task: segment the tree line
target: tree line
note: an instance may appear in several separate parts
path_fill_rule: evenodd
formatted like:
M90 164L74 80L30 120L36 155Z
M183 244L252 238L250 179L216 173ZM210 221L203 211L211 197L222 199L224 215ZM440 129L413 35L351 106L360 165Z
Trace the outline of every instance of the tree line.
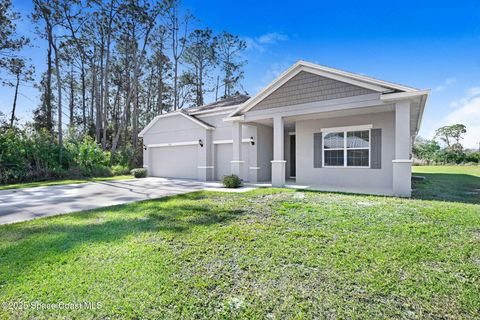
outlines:
M413 150L416 159L425 164L466 164L470 163L475 164L480 164L480 145L478 151L465 149L461 142L463 135L467 132L465 124L455 124L454 125L444 126L437 129L434 138L430 139L425 139L421 137L417 137L414 143ZM441 146L440 141L443 145L443 147Z
M33 23L37 37L45 43L46 52L39 52L44 58L45 68L35 85L40 93L40 103L34 110L33 119L29 125L35 132L46 132L46 136L59 145L59 162L62 163L62 150L65 134L71 138L89 136L105 151L109 151L113 156L117 153L130 153L128 165L132 167L141 163L141 144L138 137L139 130L157 115L174 110L205 104L206 95L220 99L244 92L241 83L246 62L242 55L247 45L240 37L225 31L215 34L209 27L199 28L199 21L176 0L155 1L151 0L32 0L34 9L28 18ZM4 74L14 75L13 81L2 81L3 85L16 87L14 100L9 119L4 120L3 128L16 128L16 104L19 86L22 82L33 81L33 69L21 54L22 48L29 45L30 40L17 34L15 22L21 17L12 6L11 0L3 0L0 5L0 68Z

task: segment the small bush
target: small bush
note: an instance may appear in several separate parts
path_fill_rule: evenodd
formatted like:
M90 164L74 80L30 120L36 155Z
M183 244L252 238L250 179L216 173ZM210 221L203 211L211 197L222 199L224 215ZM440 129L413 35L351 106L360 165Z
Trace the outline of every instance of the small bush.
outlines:
M95 165L89 171L92 177L109 177L113 176L113 173L111 168L107 166L101 165Z
M130 169L126 166L119 165L115 165L111 167L113 168L112 169L113 175L117 176L118 175L129 175L130 173Z
M131 170L131 174L136 178L145 178L147 175L147 169L142 168L139 168Z
M237 188L241 186L242 184L242 180L236 175L227 175L229 176L224 176L222 180L223 185L227 188Z

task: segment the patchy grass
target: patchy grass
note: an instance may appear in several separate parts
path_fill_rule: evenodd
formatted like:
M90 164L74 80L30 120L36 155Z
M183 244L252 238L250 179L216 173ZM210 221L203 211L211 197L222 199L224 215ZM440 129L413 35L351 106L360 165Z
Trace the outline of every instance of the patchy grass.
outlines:
M413 166L413 174L427 178L422 181L413 181L413 187L414 191L412 195L416 198L473 203L480 204L480 166Z
M27 188L46 186L62 185L69 184L74 184L90 182L102 181L121 180L126 180L134 178L130 175L119 175L121 176L105 177L99 177L84 179L70 179L62 180L44 181L24 183L12 184L4 185L0 185L0 190Z
M480 311L480 205L469 204L272 189L263 189L244 193L199 192L8 225L0 226L0 301L7 302L0 311L0 318L166 318L170 319L261 318L356 318L360 319L403 318L477 318ZM9 303L73 303L83 301L102 304L96 309L50 310L10 308Z

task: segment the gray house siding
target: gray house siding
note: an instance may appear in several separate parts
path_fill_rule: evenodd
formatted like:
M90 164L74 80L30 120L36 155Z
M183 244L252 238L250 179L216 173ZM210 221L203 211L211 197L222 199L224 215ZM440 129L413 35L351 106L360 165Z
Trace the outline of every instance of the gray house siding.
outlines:
M395 153L394 145L395 123L394 125L395 116L394 112L384 112L380 113L323 119L319 120L311 120L297 121L296 126L297 144L296 157L297 165L296 182L303 185L311 185L319 188L334 189L341 191L347 191L381 193L391 193L392 189L392 173L393 167L392 163ZM382 165L380 169L360 168L330 168L326 167L314 168L314 136L324 128L367 125L370 124L375 128L382 128L381 153L381 161Z
M252 110L261 110L285 106L307 103L312 102L343 98L368 94L376 92L367 89L324 77L304 71L302 71L281 86L271 94L257 104Z

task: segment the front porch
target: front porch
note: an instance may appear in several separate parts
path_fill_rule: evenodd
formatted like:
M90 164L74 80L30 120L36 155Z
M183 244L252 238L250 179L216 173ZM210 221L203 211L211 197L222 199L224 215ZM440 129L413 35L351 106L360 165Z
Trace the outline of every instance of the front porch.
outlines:
M258 126L267 127L271 135L272 150L260 149L256 151L269 159L271 174L271 183L259 183L264 186L306 188L314 190L386 195L409 196L411 192L410 128L411 106L409 102L402 102L366 107L351 108L347 110L319 112L295 115L265 114L261 117L256 113L246 114L241 120L233 122L233 150L232 173L254 184L258 183L252 176L245 177L243 168L244 162L242 158L241 141L243 126ZM350 135L360 143L364 143L363 147L351 147L347 146L351 139ZM338 137L342 137L341 147L329 149ZM331 140L324 140L337 131L341 132ZM356 135L365 132L365 139L359 139ZM342 155L334 159L335 152Z

